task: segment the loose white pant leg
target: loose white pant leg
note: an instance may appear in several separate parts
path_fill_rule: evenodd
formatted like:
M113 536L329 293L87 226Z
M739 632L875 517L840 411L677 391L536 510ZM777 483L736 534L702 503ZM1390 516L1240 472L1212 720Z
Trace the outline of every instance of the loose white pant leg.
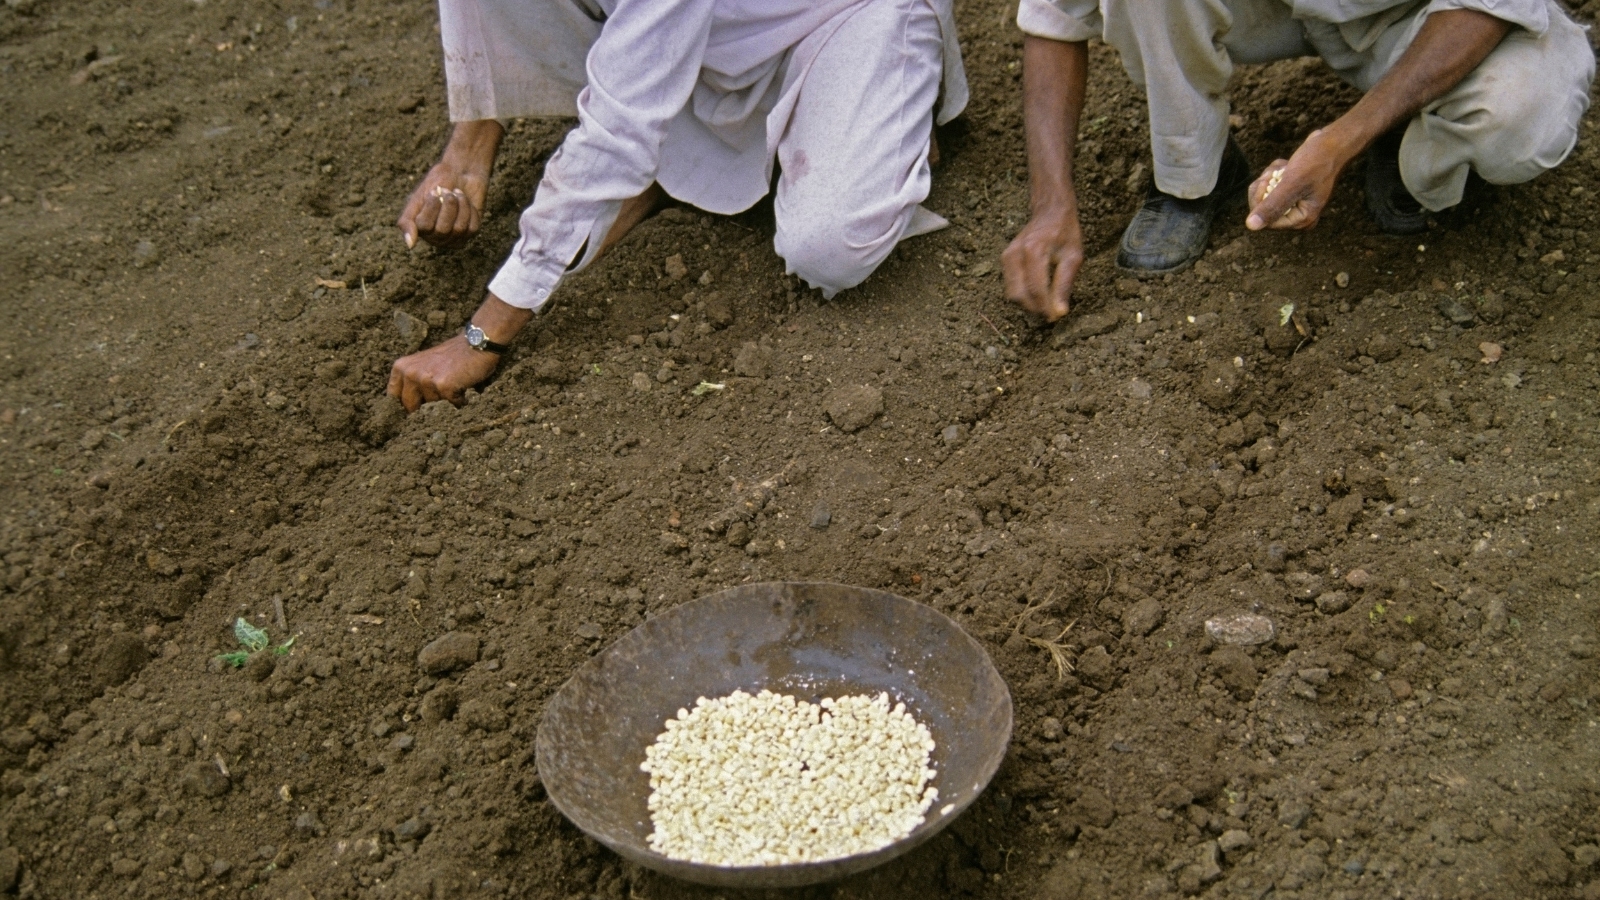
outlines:
M596 0L439 0L440 22L451 121L576 115L576 97L586 83L585 59L604 22L604 13Z
M1117 49L1129 77L1147 93L1155 183L1161 191L1187 200L1205 196L1215 188L1228 135L1229 102L1226 93L1235 62L1257 63L1309 54L1302 26L1292 18L1290 5L1279 0L1113 0L1103 4L1106 42Z
M930 190L929 143L942 70L943 38L937 13L927 0L871 0L843 14L849 17L835 28L823 28L794 49L792 59L808 60L788 122L776 147L782 171L775 198L775 248L789 270L829 296L860 283L878 267L902 238L943 223L919 206ZM805 46L815 39L821 46Z
M1462 198L1469 167L1492 184L1514 184L1530 180L1562 163L1576 144L1579 124L1589 104L1589 88L1595 74L1595 57L1582 28L1553 7L1548 30L1542 35L1515 28L1470 75L1442 98L1427 107L1408 126L1398 155L1402 179L1410 193L1426 208L1437 211L1457 205Z

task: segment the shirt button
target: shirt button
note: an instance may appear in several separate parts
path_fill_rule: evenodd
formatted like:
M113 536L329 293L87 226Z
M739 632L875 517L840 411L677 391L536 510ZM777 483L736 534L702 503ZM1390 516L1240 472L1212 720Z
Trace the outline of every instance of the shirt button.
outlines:
M540 288L534 292L536 298L542 300L547 298L550 293L548 289Z

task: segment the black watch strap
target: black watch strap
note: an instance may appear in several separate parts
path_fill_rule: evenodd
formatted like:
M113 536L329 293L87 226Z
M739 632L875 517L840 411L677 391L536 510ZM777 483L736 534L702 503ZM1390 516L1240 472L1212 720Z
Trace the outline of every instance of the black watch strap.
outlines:
M510 349L508 346L489 340L484 331L470 321L464 328L463 333L467 339L469 346L476 350L503 355Z

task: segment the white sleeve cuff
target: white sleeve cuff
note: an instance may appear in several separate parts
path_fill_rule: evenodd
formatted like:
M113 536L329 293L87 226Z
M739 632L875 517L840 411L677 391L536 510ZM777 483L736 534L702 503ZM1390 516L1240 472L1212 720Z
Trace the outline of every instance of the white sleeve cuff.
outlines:
M488 291L510 306L536 311L546 303L560 281L564 273L560 271L550 272L539 266L529 266L522 261L515 249L488 285Z
M1027 35L1067 42L1079 42L1101 37L1103 32L1103 20L1096 2L1080 0L1020 0L1017 21L1022 31Z

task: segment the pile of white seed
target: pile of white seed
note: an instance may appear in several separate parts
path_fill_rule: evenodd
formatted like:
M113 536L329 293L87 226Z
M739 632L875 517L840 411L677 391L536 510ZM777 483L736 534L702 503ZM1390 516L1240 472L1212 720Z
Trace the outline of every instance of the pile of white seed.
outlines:
M721 866L775 865L826 860L870 852L906 836L920 823L939 792L927 784L936 774L928 763L935 744L927 728L885 694L829 698L814 704L764 690L753 696L740 690L719 699L698 698L692 711L681 708L646 752L641 769L650 774L651 848L671 858Z

